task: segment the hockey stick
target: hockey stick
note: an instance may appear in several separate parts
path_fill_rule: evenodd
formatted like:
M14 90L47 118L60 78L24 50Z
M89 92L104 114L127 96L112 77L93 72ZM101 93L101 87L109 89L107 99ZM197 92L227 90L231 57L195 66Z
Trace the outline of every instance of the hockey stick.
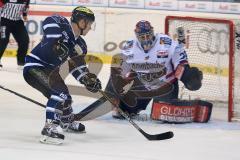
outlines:
M6 88L0 85L0 88L4 90L14 94L26 100L38 105L45 108L45 105L30 98L23 95L12 90Z
M149 134L142 130L125 112L115 104L115 102L110 98L109 97L104 91L100 90L99 91L104 97L105 98L113 105L116 107L120 114L132 124L141 134L149 140L163 140L172 138L174 135L172 131L170 131L158 134L152 135Z
M107 100L103 97L100 98L100 99L93 103L83 110L78 113L74 114L74 120L79 121L84 120L84 119L87 115L95 110L96 110L97 107L101 104L105 102ZM25 96L22 94L16 92L10 89L3 87L5 86L0 85L0 88L11 93L15 94L15 95L24 99L28 101L38 105L44 108L45 108L47 107L43 104L26 96Z

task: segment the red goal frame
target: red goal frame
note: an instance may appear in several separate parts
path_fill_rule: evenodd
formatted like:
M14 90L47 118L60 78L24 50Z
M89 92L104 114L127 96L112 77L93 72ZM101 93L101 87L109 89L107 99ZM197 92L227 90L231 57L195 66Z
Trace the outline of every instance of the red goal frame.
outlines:
M227 20L208 18L201 18L191 17L185 16L187 17L181 16L167 16L165 19L165 34L168 34L169 32L169 21L172 20L178 20L191 21L200 22L219 23L223 23L228 25L229 27L229 39L230 37L229 44L229 75L228 79L229 83L228 90L228 121L231 122L233 117L234 107L234 66L235 68L234 59L234 49L235 45L234 38L234 24L231 20Z

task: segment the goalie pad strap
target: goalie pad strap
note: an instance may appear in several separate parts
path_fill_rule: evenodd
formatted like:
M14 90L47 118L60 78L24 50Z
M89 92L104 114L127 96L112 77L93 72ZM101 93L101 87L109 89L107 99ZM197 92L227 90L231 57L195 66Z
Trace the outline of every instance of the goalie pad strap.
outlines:
M212 103L206 101L198 100L186 101L176 100L169 103L165 102L153 102L152 106L151 117L154 120L158 120L171 123L180 123L197 122L204 123L209 121L211 115L212 107Z

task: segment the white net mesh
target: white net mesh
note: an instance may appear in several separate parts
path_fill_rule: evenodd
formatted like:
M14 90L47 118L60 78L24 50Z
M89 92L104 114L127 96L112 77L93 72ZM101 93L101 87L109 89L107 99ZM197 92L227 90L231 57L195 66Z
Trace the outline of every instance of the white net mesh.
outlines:
M235 43L234 60L235 67L234 70L234 102L234 106L233 119L240 120L240 21L235 21Z
M185 48L188 54L189 61L191 66L195 66L199 68L203 73L203 84L200 90L196 91L190 91L184 88L180 89L180 94L181 98L186 99L193 99L197 98L214 102L215 105L224 107L228 107L229 87L229 54L235 54L235 59L240 58L239 54L230 53L230 47L232 47L229 34L233 34L233 29L232 31L229 23L217 21L210 21L206 19L201 19L187 18L183 19L173 18L168 19L169 26L167 26L169 35L178 39L181 39L181 34L179 38L179 30L183 30L184 34L185 42ZM234 99L235 109L234 111L239 109L239 98L235 98L240 95L239 90L240 83L239 78L239 67L235 67L235 73L234 71L235 78L234 85L235 83L234 90L235 97ZM239 64L239 60L234 62Z

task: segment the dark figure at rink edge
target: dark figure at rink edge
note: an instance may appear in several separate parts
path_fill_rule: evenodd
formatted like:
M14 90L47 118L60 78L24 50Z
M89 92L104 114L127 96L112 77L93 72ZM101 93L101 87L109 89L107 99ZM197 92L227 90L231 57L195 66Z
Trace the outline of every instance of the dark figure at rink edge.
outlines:
M23 22L28 20L27 14L28 16L29 4L30 0L3 0L3 5L1 13L0 38L0 68L3 67L1 63L1 59L7 46L9 42L10 34L12 34L18 45L17 54L17 60L18 68L22 70L24 63L26 54L27 54L29 43L29 36L26 28Z
M191 67L188 63L187 55L183 47L177 40L174 40L167 35L163 34L155 34L150 22L144 20L137 22L135 30L136 39L130 40L126 42L120 54L115 57L120 57L121 63L115 67L112 63L111 72L111 77L106 88L109 93L115 93L116 102L119 102L119 107L128 114L133 116L137 114L142 110L145 110L152 98L155 101L166 101L176 99L178 98L178 80L182 81L187 89L192 90L198 90L201 86L202 76L202 72L195 67ZM113 111L113 118L123 118L117 111ZM129 85L132 87L125 87Z
M62 64L69 59L68 63L70 72L74 77L78 81L86 87L91 92L96 92L101 88L101 84L96 75L89 72L84 57L87 53L87 46L84 40L81 36L85 36L89 31L91 29L95 19L94 13L89 9L82 6L77 6L72 12L70 23L65 17L58 15L53 15L46 18L43 22L43 37L41 42L32 50L30 54L26 56L26 61L23 72L25 81L30 85L41 92L44 96L48 98L48 101L46 105L46 122L44 128L42 129L40 142L44 143L61 144L64 139L63 131L85 132L85 126L82 124L73 120L74 119L72 111L72 98L63 80L59 74L59 69Z

